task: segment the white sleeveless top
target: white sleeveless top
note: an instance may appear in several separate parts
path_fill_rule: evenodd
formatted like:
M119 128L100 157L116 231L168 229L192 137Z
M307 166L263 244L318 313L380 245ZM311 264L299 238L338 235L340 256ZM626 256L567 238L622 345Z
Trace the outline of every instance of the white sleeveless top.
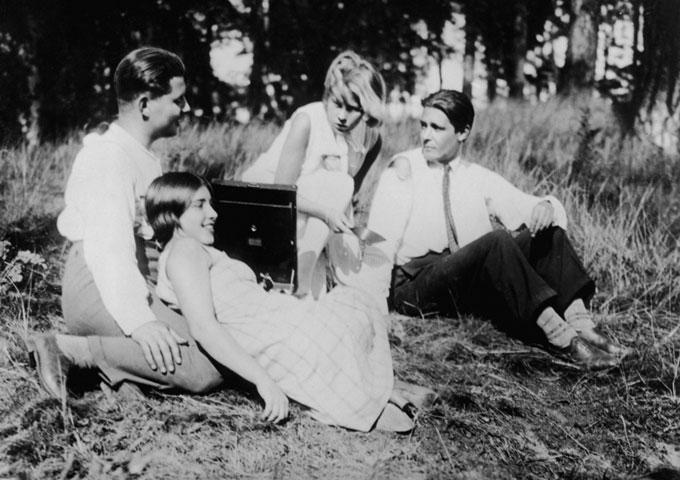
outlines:
M268 150L264 153L242 174L241 179L248 182L273 183L283 147L289 133L294 118L300 113L308 114L310 121L310 132L309 141L306 149L300 177L310 174L321 168L345 173L349 173L348 154L348 144L342 135L335 135L328 121L325 108L322 102L313 102L297 109L285 123L282 130L276 138Z

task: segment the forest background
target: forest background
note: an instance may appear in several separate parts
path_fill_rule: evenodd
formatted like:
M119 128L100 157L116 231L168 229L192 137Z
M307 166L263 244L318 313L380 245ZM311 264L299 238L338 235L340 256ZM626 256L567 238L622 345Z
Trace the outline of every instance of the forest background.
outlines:
M0 7L0 87L4 99L0 114L0 130L5 141L26 138L33 142L56 139L73 130L110 118L116 107L111 83L114 68L124 53L142 44L160 45L182 55L191 78L191 95L194 117L204 122L233 120L235 107L246 106L254 117L284 119L296 107L320 97L326 66L339 51L351 47L368 57L380 69L392 91L413 93L416 83L433 64L443 66L453 52L464 56L464 92L471 93L473 81L481 77L486 84L485 95L492 101L498 94L515 99L546 98L546 93L563 95L594 88L613 99L619 121L629 131L639 118L648 123L650 107L664 120L674 115L678 103L677 86L680 43L677 24L680 8L675 0L429 0L418 2L403 0L224 0L84 1L1 0ZM225 83L214 76L211 54L220 47L236 45L249 65L241 76ZM613 32L615 25L627 24L630 58L622 64L610 61L611 53L622 40ZM596 81L597 51L604 60L604 74ZM458 41L450 40L451 27L460 33ZM561 39L566 45L566 54L555 47Z
M0 478L324 478L590 479L677 478L680 467L680 167L678 160L678 78L680 71L680 3L676 0L420 0L304 0L88 1L0 0L0 405ZM604 331L635 351L621 367L604 372L586 372L539 349L508 338L482 319L410 318L392 315L390 335L397 377L437 389L441 401L419 413L417 429L410 435L362 434L318 425L294 405L292 419L277 427L260 422L258 396L237 384L206 396L150 394L142 398L124 398L94 384L62 404L42 394L22 343L29 331L63 327L59 302L61 269L67 244L54 227L71 164L85 132L115 117L112 71L125 52L148 43L178 52L187 64L192 111L179 136L154 145L166 169L187 169L213 177L232 177L267 147L295 106L320 98L325 70L337 52L351 47L378 65L398 103L440 85L450 56L462 58L462 90L474 94L478 114L468 148L470 158L501 173L525 191L554 194L565 203L570 221L569 234L599 288L592 304ZM418 122L407 115L387 122L382 157L367 178L360 205L364 214L378 175L393 153L418 145ZM210 55L225 45L242 45L234 59L249 61L228 84L215 77ZM626 25L628 62L613 62L618 44L616 25ZM460 41L448 41L452 27Z

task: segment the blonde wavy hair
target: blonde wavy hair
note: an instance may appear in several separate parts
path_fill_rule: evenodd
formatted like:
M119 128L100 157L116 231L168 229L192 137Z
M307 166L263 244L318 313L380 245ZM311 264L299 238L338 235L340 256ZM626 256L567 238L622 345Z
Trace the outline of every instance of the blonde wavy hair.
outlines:
M366 124L373 133L366 136L374 140L377 135L377 131L385 117L386 86L382 76L371 64L353 51L347 50L337 55L330 65L325 78L323 99L325 103L334 92L349 92L355 97L366 117Z

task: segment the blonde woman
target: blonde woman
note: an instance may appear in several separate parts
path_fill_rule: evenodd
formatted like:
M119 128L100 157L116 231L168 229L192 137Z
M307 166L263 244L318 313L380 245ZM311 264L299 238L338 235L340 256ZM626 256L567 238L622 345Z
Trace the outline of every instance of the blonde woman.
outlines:
M330 65L326 76L322 101L305 105L295 111L271 146L242 176L243 181L296 185L298 189L297 203L298 211L298 295L303 296L311 291L314 270L326 272L319 257L333 231L351 235L351 229L354 225L351 206L352 194L359 189L361 181L380 150L381 143L379 131L384 117L385 85L381 76L370 63L352 51L345 51L337 56Z

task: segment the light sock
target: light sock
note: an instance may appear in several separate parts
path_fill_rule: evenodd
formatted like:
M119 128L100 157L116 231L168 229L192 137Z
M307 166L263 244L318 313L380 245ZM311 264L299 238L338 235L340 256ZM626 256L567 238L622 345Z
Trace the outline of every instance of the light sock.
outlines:
M537 324L545 334L549 343L559 348L564 348L568 346L573 338L577 336L577 331L558 315L553 308L549 307L542 311L537 320Z
M94 358L90 350L87 337L63 334L56 334L55 338L57 345L63 354L72 362L76 365L83 368L92 368L96 366Z
M565 320L578 332L592 330L595 328L595 324L593 320L592 315L587 309L582 299L577 298L568 306L564 313Z

